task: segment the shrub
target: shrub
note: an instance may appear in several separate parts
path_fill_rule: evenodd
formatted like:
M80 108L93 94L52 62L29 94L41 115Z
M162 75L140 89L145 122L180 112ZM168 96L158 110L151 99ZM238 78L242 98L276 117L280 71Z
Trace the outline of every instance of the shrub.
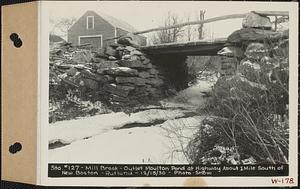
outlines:
M254 158L256 163L288 163L288 147L289 141L288 130L288 77L289 79L287 49L279 45L284 41L281 41L264 46L260 44L250 44L251 50L245 53L247 57L242 60L237 74L233 76L226 76L219 78L213 89L213 95L208 107L211 113L219 118L209 122L203 121L198 132L190 143L187 150L192 163L224 163L221 157L221 148L234 149L234 153L228 153L228 157L236 156L233 162L240 164L245 163L247 158ZM213 137L209 136L204 132L205 128L210 128L214 132ZM228 120L225 122L220 122L220 120ZM260 49L256 51L256 46ZM261 50L265 46L266 50Z
M77 90L73 89L68 89L66 93L62 92L56 95L57 96L52 95L50 100L49 103L49 123L52 123L58 121L74 119L81 117L91 116L93 115L107 113L111 112L107 105L106 105L100 101L97 101L83 100L83 98L80 98L80 92ZM63 87L63 89L67 89L65 88Z

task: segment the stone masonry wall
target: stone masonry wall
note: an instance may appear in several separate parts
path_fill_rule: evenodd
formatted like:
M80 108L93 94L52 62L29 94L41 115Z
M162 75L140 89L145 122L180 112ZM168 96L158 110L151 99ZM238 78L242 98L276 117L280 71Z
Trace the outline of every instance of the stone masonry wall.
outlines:
M123 107L126 106L133 106L159 100L165 96L165 92L168 88L166 85L166 79L164 75L164 71L158 65L154 65L150 59L136 48L128 45L112 45L101 51L84 47L73 46L67 43L57 43L52 45L50 55L50 88L62 84L67 88L77 89L81 91L81 94L86 94L91 93L92 95L91 99L100 99L105 101L112 105ZM50 89L50 96L52 96Z

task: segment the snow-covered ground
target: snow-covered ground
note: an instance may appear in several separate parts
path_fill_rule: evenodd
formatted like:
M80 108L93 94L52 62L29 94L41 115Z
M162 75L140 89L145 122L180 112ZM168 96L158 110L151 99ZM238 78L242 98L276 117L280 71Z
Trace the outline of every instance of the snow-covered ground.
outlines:
M139 112L129 115L122 112L105 114L74 120L61 121L49 125L49 144L57 141L67 145L49 150L49 162L98 163L131 163L135 164L142 163L148 164L153 163L161 164L168 163L176 164L177 163L189 163L185 155L185 148L200 122L205 117L191 114L194 109L204 104L207 99L202 96L211 90L212 82L200 81L197 84L182 91L175 97L162 102L163 105L169 107L184 107L184 109L180 108L176 109L152 109ZM122 126L134 124L134 127L128 128L121 128ZM155 123L151 126L145 125L145 123Z
M181 91L174 97L170 99L167 99L166 103L165 101L165 106L171 106L175 104L180 104L185 106L185 107L189 106L191 108L199 107L204 105L207 100L207 99L202 97L208 93L211 92L212 87L215 82L217 78L212 77L210 80L198 80L197 83L191 86L186 89Z
M182 152L182 148L186 146L188 139L181 136L191 136L196 127L203 118L199 116L189 118L183 118L175 120L169 120L161 125L156 125L149 127L136 127L128 129L111 130L94 136L90 138L75 141L70 144L63 147L57 148L49 151L49 162L78 162L101 163L148 163L146 164L155 163L188 163L187 160Z
M151 122L155 120L166 119L172 119L184 116L184 111L180 110L166 110L152 109L128 115L122 112L105 114L74 120L60 121L50 125L49 130L49 142L52 143L59 140L64 143L70 143L78 140L97 135L119 128L127 124L134 123L147 123Z

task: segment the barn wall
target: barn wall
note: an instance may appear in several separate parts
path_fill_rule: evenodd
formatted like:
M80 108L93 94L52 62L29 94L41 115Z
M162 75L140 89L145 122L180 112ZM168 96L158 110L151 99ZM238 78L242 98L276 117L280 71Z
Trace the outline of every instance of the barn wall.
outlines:
M130 33L120 28L116 28L117 30L117 36L122 36L128 34L126 33Z
M80 17L78 21L72 26L68 32L68 42L78 45L78 36L87 35L102 35L104 40L108 38L113 38L115 34L114 32L115 28L105 20L93 11L88 11L81 17ZM94 29L86 29L86 20L87 16L94 16ZM113 43L113 41L103 41L103 46Z

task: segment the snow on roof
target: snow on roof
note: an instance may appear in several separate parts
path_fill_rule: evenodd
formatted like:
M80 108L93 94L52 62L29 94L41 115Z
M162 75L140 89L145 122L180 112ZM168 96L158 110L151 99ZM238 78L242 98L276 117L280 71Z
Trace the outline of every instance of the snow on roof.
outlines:
M95 11L97 15L98 14L100 16L105 20L111 24L115 27L122 29L129 32L136 32L137 30L132 26L126 22L122 20L118 19L114 17L104 13L100 11Z

